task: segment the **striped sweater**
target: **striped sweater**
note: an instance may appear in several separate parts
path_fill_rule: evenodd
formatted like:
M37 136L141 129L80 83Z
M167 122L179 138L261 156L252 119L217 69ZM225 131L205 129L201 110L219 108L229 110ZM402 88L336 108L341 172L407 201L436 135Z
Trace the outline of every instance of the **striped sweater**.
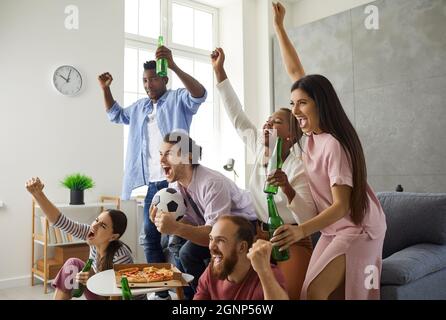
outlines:
M90 225L77 222L70 219L61 213L60 217L54 225L56 227L78 239L86 240L90 229ZM130 250L125 246L121 246L116 252L113 258L113 264L126 264L133 263L133 258ZM95 246L90 246L89 258L93 260L92 268L95 273L99 272L98 271L98 255L97 250Z

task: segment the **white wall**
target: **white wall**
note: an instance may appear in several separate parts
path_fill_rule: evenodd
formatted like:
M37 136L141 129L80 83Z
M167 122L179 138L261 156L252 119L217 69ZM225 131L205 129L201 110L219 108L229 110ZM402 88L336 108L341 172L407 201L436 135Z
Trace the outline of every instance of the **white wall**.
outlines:
M123 163L122 150L123 140L122 127L110 124L105 116L101 94L95 79L100 72L110 71L115 79L112 88L116 99L122 103L124 34L124 0L38 0L1 0L0 5L0 71L0 117L3 121L0 131L0 201L5 201L5 207L0 208L0 255L9 254L7 259L0 259L0 288L12 284L27 283L31 264L31 199L25 190L24 183L29 177L38 175L44 180L48 196L56 202L68 202L68 191L59 186L59 181L65 175L74 171L81 171L94 177L97 186L86 194L86 201L94 201L101 194L120 195ZM260 127L270 113L272 88L271 55L271 38L273 34L271 12L271 0L235 0L221 3L220 14L220 44L227 52L226 68L232 83L253 122ZM286 26L291 27L310 22L371 1L349 0L326 1L318 0L302 0L296 3L283 2L287 9ZM51 77L54 70L59 64L73 64L83 73L85 90L76 98L63 97L52 88ZM242 178L239 182L243 185L251 167L244 168L245 151L235 132L222 108L220 127L227 137L221 147L224 154L236 158L236 168ZM80 30L70 32L64 28L64 7L69 4L79 5L80 13ZM135 252L137 235L134 204L129 202L122 205L129 218L129 227L124 239Z
M328 17L336 14L374 1L375 0L328 0L302 0L291 3L291 10L290 12L293 18L292 24L287 24L287 27L295 27Z
M218 46L223 48L226 54L225 67L229 78L236 92L243 104L245 98L244 65L245 61L243 51L244 43L243 20L243 8L242 1L229 1L226 5L219 8L219 41ZM222 137L220 146L221 152L224 156L222 165L226 162L226 158L235 158L235 168L239 176L237 182L240 187L245 187L245 149L235 130L229 120L221 102L220 104L220 133ZM224 172L228 177L232 179L234 175Z
M259 129L270 113L272 96L271 66L269 62L271 58L271 38L272 30L270 6L271 2L262 0L237 0L220 7L220 45L226 52L226 68L228 76L250 119ZM226 137L223 144L224 153L235 154L237 171L246 183L249 179L255 155L248 152L243 146L235 131L230 123L222 106L221 111L221 131ZM239 163L247 163L243 167Z
M123 127L110 124L105 114L101 93L96 80L99 73L109 70L115 78L112 87L115 99L122 102L124 37L124 0L88 0L1 0L0 5L0 42L2 46L0 53L0 94L1 98L0 115L2 122L0 129L0 200L5 202L6 207L0 209L0 287L18 283L15 279L29 276L31 263L31 198L24 186L27 179L33 176L40 176L45 183L45 189L49 198L55 202L66 202L69 198L69 191L60 187L59 182L66 174L77 171L93 176L97 186L86 194L86 201L95 201L101 194L120 195L123 164ZM81 71L84 81L84 91L77 97L64 97L54 90L51 82L53 70L61 64L72 64ZM64 7L69 4L78 5L80 12L80 27L78 31L69 31L64 28ZM129 216L129 230L123 239L134 247L134 203L126 203L124 208ZM9 283L4 279L12 279Z

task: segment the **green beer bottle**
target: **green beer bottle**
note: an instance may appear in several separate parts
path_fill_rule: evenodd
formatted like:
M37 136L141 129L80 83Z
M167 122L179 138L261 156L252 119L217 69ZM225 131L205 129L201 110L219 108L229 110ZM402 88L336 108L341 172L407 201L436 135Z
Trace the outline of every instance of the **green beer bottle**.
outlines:
M283 165L282 154L283 139L279 137L277 137L276 145L275 146L272 154L269 160L267 170L267 175L270 175L274 173L277 169L281 169ZM277 194L278 190L279 187L274 185L268 184L267 180L265 183L264 192L270 194Z
M271 240L275 231L279 227L284 224L282 219L279 214L272 194L267 194L268 212L269 216L268 220L269 236ZM275 261L284 261L289 259L289 250L279 251L279 247L273 246L272 251L272 256Z
M122 300L132 300L132 294L129 286L127 277L123 276L122 278L121 276L121 282L122 296Z
M160 58L162 59L157 59L156 64L156 72L159 77L166 77L167 75L167 73L168 63L166 58ZM164 45L164 41L163 36L159 36L158 41L158 47L159 47Z
M72 296L77 298L81 297L84 291L85 287L83 284L79 283L78 286L78 288L73 290L72 295ZM81 271L82 272L86 272L90 271L91 267L92 267L93 259L88 259L85 265Z

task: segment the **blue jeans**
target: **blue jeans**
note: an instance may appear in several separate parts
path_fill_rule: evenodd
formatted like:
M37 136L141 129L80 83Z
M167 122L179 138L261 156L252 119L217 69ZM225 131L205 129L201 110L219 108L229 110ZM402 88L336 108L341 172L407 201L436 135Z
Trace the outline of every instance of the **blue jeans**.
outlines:
M169 236L168 248L172 253L177 267L183 272L189 273L195 277L190 286L195 290L200 276L204 271L210 258L209 248L196 245L177 236ZM161 234L149 217L149 211L152 200L155 194L160 190L168 187L168 181L162 181L158 182L153 182L149 184L144 206L144 231L140 241L143 246L146 259L148 263L159 263L166 262L161 243ZM184 291L187 300L193 298L193 291L187 286ZM159 296L163 297L168 295L167 291L155 293Z
M168 181L160 181L158 182L150 182L148 188L147 194L145 198L144 207L144 232L141 238L145 256L148 263L160 263L165 262L165 259L161 245L161 235L154 224L150 219L149 212L152 200L155 194L160 190L168 187Z
M209 248L195 244L190 241L186 241L179 251L179 269L184 272L185 272L194 276L194 280L190 284L192 288L195 292L198 284L198 280L209 264L210 256L211 258Z
M152 200L155 194L160 190L168 187L168 181L159 181L157 182L150 182L148 188L147 194L145 198L144 205L144 230L143 234L141 238L145 256L148 263L161 263L165 262L165 257L162 249L161 242L161 233L157 229L154 223L150 219L150 214L149 212ZM169 295L168 291L164 291L160 292L157 292L156 295L164 298Z

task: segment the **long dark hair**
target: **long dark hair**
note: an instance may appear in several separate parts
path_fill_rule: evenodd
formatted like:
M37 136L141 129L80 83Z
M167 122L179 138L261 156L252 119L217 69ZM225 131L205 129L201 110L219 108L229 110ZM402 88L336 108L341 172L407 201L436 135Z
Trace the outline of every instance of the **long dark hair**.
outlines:
M357 134L352 124L348 118L343 108L334 88L329 80L323 76L319 75L307 75L294 83L291 89L291 92L298 89L305 91L314 101L319 114L319 126L322 131L330 134L339 141L349 157L353 171L353 187L350 201L351 217L353 222L358 225L362 223L364 216L369 204L366 191L367 185L367 173L365 159L361 143Z
M124 233L126 229L127 225L127 217L122 211L113 209L105 210L109 215L112 221L112 226L113 234L119 234L119 238L110 242L106 249L106 253L104 257L102 257L98 264L98 272L114 268L113 267L113 259L116 252L123 246L127 248L131 253L131 249L125 244L121 241L119 239Z

